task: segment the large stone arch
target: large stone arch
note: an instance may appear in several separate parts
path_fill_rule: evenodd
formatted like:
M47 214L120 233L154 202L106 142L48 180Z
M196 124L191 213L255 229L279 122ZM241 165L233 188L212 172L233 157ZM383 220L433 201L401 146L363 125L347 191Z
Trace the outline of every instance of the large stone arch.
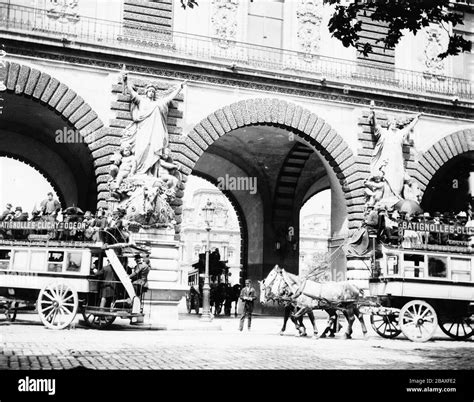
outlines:
M79 95L65 84L43 71L15 62L6 62L6 83L7 93L11 93L31 99L44 105L59 115L82 136L94 163L93 167L97 190L97 203L104 203L108 196L106 183L108 178L108 167L109 162L107 156L111 153L116 141L114 137L109 136L102 121L88 103Z
M254 125L273 125L291 131L305 140L310 144L326 159L336 175L344 193L349 220L349 228L355 227L363 212L363 200L362 179L357 173L356 161L352 151L344 140L329 124L306 108L283 100L271 98L258 98L243 100L224 107L209 115L194 127L181 143L172 144L172 149L178 153L177 158L185 167L185 173L190 174L198 160L210 145L222 136L237 128Z
M468 129L460 130L443 138L430 147L426 152L424 152L417 165L416 174L422 192L424 192L429 183L438 170L446 163L453 158L457 156L470 151L474 151L474 128L470 128Z

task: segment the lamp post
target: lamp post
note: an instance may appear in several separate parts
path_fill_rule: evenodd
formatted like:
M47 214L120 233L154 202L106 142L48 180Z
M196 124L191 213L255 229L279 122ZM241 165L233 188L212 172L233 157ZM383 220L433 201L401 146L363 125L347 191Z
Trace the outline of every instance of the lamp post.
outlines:
M210 241L210 235L211 225L215 208L209 199L203 209L205 219L207 235L207 241L205 261L205 273L203 289L203 313L201 317L201 321L210 322L212 318L210 311L210 295L209 272L209 263Z

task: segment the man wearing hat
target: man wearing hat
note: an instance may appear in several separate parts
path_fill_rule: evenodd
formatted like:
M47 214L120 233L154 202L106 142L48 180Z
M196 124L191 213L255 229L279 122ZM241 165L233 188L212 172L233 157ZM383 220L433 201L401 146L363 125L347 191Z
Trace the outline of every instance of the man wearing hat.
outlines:
M8 203L7 203L5 211L0 215L0 221L2 221L6 220L7 216L11 215L12 213L12 204Z
M150 269L149 259L147 257L148 263L145 263L144 258L140 254L136 254L134 258L135 258L136 265L134 271L128 276L132 281L137 296L141 296L141 294L147 290L147 286L148 284L147 279Z
M256 293L255 289L251 286L251 282L248 278L245 281L245 286L242 290L240 294L240 298L244 304L244 307L242 315L240 319L239 330L242 331L243 329L245 318L246 316L248 319L248 330L252 329L251 328L251 318L253 310L254 302L256 298Z

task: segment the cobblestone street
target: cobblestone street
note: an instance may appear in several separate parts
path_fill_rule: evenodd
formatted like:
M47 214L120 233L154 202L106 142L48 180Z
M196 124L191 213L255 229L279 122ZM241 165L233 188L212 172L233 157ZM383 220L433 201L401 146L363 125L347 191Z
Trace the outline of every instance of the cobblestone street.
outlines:
M14 324L0 323L1 340L0 369L68 369L80 367L94 369L390 369L445 370L474 368L472 341L453 341L440 333L429 343L413 343L402 336L393 340L380 338L369 326L369 334L364 338L357 323L352 340L344 340L342 331L333 339L321 339L309 336L305 338L298 337L293 325L289 325L285 336L279 335L282 319L277 317L255 317L251 332L237 330L238 320L234 318L217 318L209 326L212 330L208 330L195 318L183 317L190 328L194 322L196 329L172 330L146 330L129 326L126 321L119 321L108 330L102 331L87 329L78 322L74 329L58 331L48 330L39 323L34 315L24 315ZM318 320L318 328L321 332L326 321Z

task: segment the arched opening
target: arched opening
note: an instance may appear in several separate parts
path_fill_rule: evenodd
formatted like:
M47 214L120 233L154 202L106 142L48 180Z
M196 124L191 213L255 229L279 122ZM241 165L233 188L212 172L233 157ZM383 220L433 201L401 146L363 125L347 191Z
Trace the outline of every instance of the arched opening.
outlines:
M60 199L52 184L43 174L33 167L20 161L10 158L0 157L0 207L2 211L8 202L12 205L14 211L17 207L21 207L23 212L28 214L28 218L31 218L32 212L40 208L41 201L46 198L48 192L53 192L55 198ZM64 208L66 206L60 205Z
M304 276L313 270L323 262L327 261L329 249L329 241L331 237L331 191L327 189L321 191L307 199L300 210L299 258L299 273ZM331 272L328 272L332 280Z
M235 201L215 186L212 180L204 175L198 173L187 178L185 194L183 198L183 211L181 225L181 241L182 245L181 262L185 272L192 271L192 265L198 261L200 253L204 253L207 246L207 234L204 213L202 209L209 199L213 203L215 210L210 233L210 248L211 252L218 248L221 261L225 261L229 269L228 281L230 285L241 284L243 261L242 253L245 246L246 234L241 222L241 218L235 207Z
M474 189L470 187L470 182L474 173L474 151L469 151L456 156L445 163L435 174L430 181L425 190L422 200L421 205L424 211L431 213L440 212L440 213L449 212L457 213L463 211L467 211L469 203L471 202Z

